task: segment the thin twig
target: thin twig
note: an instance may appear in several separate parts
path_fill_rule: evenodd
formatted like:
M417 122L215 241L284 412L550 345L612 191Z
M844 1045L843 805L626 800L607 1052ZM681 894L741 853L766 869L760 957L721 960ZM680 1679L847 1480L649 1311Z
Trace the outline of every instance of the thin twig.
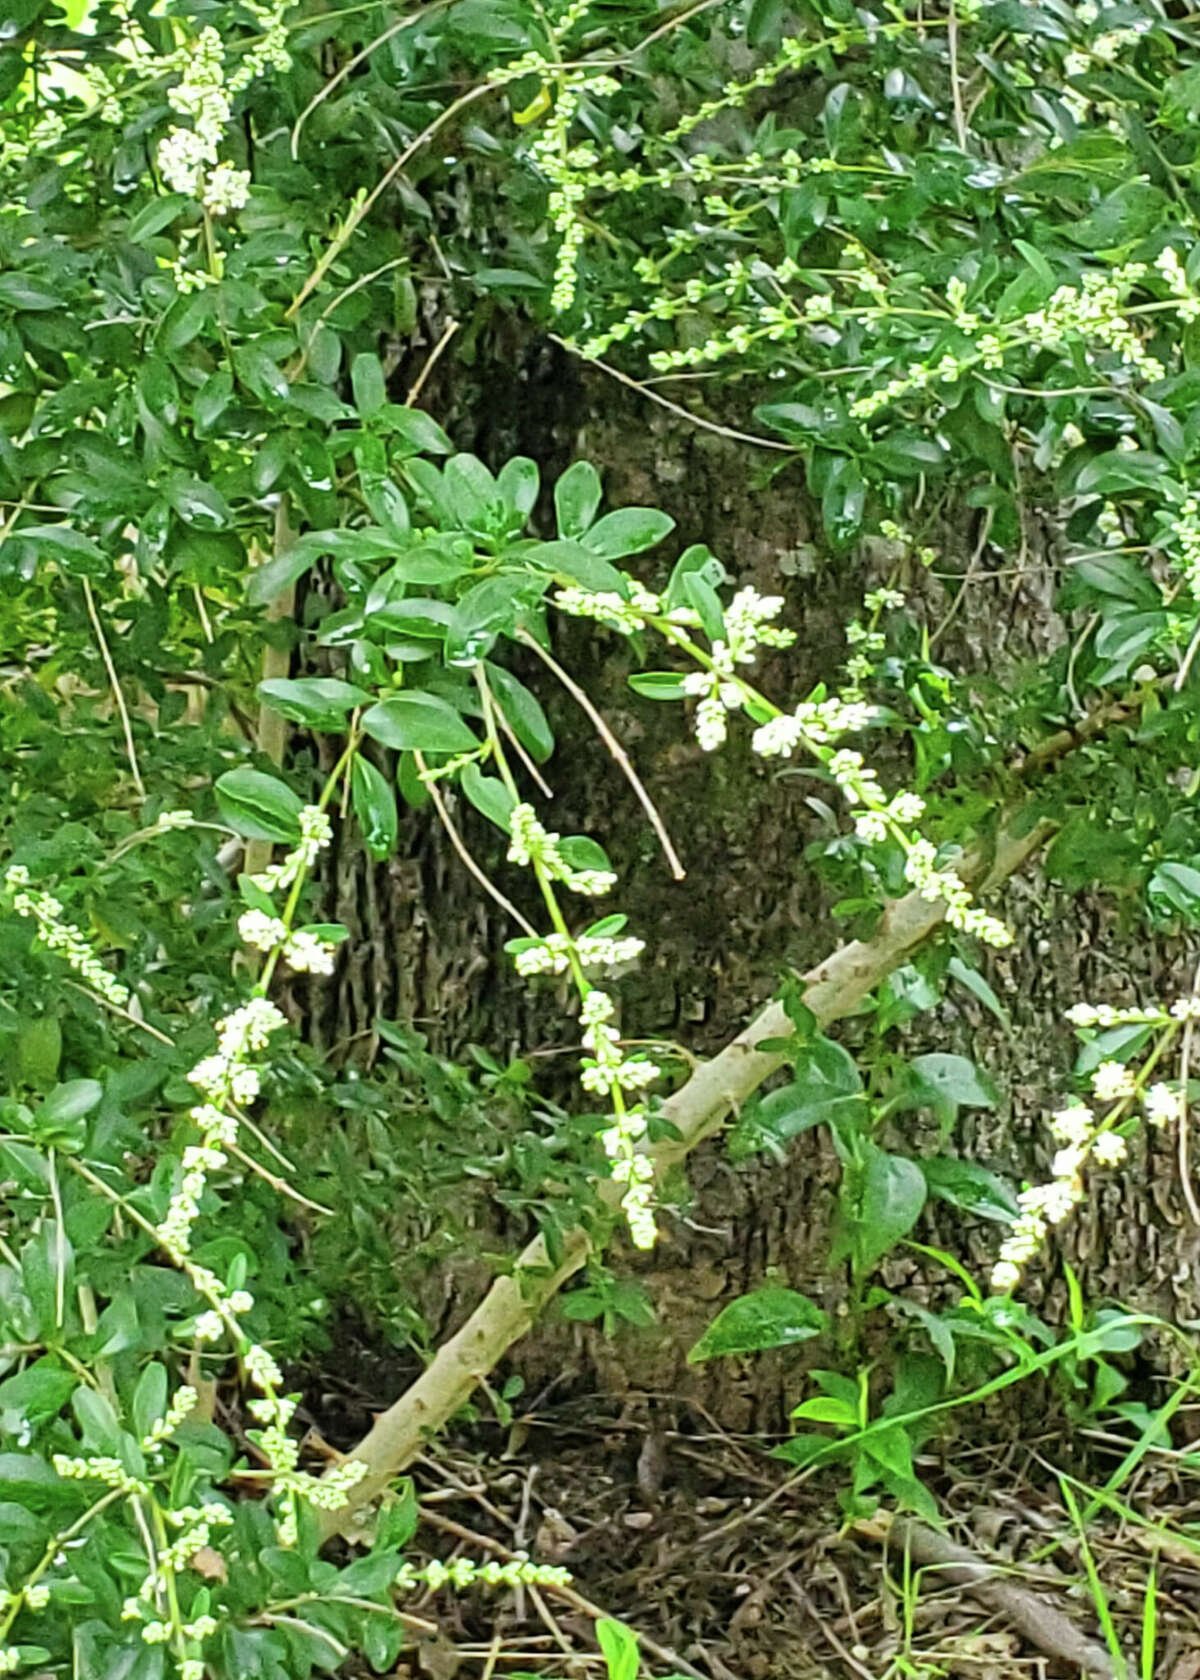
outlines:
M334 1210L307 1198L290 1186L287 1181L272 1172L256 1161L237 1144L226 1144L225 1148L243 1163L249 1170L281 1195L312 1211L331 1218Z
M965 152L967 148L967 126L960 81L958 51L958 23L955 0L950 0L947 22L947 33L949 72L951 82L956 142L960 150Z
M822 1617L811 1599L789 1568L784 1574L784 1578L796 1598L836 1653L846 1665L865 1680L874 1680L872 1673L846 1648L832 1628L827 1617Z
M790 445L758 435L746 433L703 418L662 396L643 383L621 372L604 361L587 355L557 335L549 334L550 339L569 353L594 366L619 382L699 428L729 440L796 455L797 451Z
M587 694L552 656L525 629L518 629L516 638L532 648L586 713L616 763L629 782L651 823L676 880L683 880L686 874L661 817L620 742Z
M1185 1023L1181 1047L1180 1076L1181 1110L1178 1125L1177 1160L1182 1192L1193 1224L1200 1227L1200 1210L1191 1181L1189 1124L1190 1106L1188 1099L1189 1070L1194 1023L1190 1013ZM1200 965L1198 965L1194 976L1191 994L1192 1000L1200 995Z
M165 1045L174 1047L174 1041L168 1036L116 1003L88 987L79 983L68 979L64 984L82 993L95 1003L106 1009Z
M447 322L439 340L432 350L405 400L404 406L411 408L416 402L431 373L459 327L460 323L451 317Z
M500 706L496 703L495 710L500 726L526 770L547 799L554 799L553 791L516 735L511 724Z
M491 1551L509 1561L516 1561L518 1554L489 1537L475 1532L449 1518L430 1512L423 1507L421 1513L422 1521L475 1546ZM641 1645L660 1661L677 1669L694 1680L709 1680L704 1674L672 1650L660 1644L651 1636L638 1628L637 1633ZM596 1620L608 1619L609 1613L569 1586L549 1586L545 1590Z
M1173 684L1174 691L1179 692L1185 684L1193 662L1200 647L1200 624L1193 634L1178 672Z
M99 647L121 721L130 768L140 799L145 799L146 791L139 768L129 715L109 648L99 617L89 579L84 575L81 580L88 613Z
M987 508L978 540L961 580L961 586L940 623L930 635L929 645L932 651L951 625L965 601L969 585L976 580L977 568L988 542L995 510Z
M484 83L470 89L450 104L415 137L386 171L373 189L349 214L285 312L285 319L291 319L321 282L379 198L396 179L410 160L441 127L469 105L488 94L497 91L500 84Z
M484 889L530 937L539 938L538 932L533 926L494 884L473 857L458 832L436 785L431 779L424 782L439 818L460 858L468 870ZM422 754L414 750L414 759L420 771L424 772L425 766Z
M1086 716L1086 708L1082 705L1075 686L1074 676L1077 659L1088 639L1101 621L1101 614L1092 613L1080 634L1072 644L1068 659L1065 677L1065 685L1076 716L1082 718Z
M425 0L418 10L390 25L336 71L308 103L295 122L290 139L292 159L298 158L298 145L301 131L308 118L336 89L345 80L382 45L399 33L417 23L423 21L431 14L449 4L451 0Z

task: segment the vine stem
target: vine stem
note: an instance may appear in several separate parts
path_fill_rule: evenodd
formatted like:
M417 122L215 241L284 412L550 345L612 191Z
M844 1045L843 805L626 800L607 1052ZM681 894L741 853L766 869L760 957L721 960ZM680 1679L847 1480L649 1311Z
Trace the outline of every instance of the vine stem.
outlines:
M517 631L517 639L533 650L552 672L589 718L618 767L629 782L653 827L675 879L681 882L687 874L675 850L662 818L621 743L586 692L538 641L523 628Z

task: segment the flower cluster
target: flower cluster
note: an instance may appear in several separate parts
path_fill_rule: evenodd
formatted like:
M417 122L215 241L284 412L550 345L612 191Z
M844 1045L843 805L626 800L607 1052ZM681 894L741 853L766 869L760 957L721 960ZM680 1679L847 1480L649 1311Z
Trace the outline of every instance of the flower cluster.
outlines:
M582 1043L592 1054L583 1059L581 1081L586 1089L608 1098L613 1106L612 1124L603 1132L601 1142L610 1161L613 1181L623 1187L621 1205L634 1245L645 1250L654 1246L657 1235L654 1218L653 1165L639 1147L646 1133L646 1113L642 1106L626 1107L623 1092L642 1090L660 1074L658 1066L644 1057L626 1058L621 1051L617 1029L611 1024L615 1011L611 997L595 988L586 994L581 1009Z
M969 891L955 872L938 867L936 849L931 842L921 837L906 842L905 876L913 888L928 902L943 901L946 906L946 920L950 925L995 947L1003 947L1012 943L1012 934L1004 924L975 905Z
M60 955L85 983L114 1006L123 1007L129 1000L129 990L117 981L105 967L93 948L76 927L64 920L63 905L54 895L31 888L29 870L24 865L13 865L6 871L5 882L15 914L34 920L37 925L37 938L47 949Z
M645 1057L626 1058L620 1049L618 1032L611 1024L615 1011L611 996L597 989L590 989L584 999L581 1010L581 1022L585 1028L581 1043L593 1054L583 1059L581 1081L585 1089L597 1094L613 1097L619 1090L642 1090L660 1076L660 1068Z
M396 1591L408 1593L422 1586L436 1592L447 1585L461 1591L473 1585L516 1587L523 1585L555 1587L568 1585L573 1577L562 1566L532 1563L525 1554L520 1553L503 1563L493 1560L481 1565L462 1557L455 1557L445 1563L435 1560L420 1568L407 1562L402 1565L393 1582Z
M514 967L519 975L526 977L542 974L565 974L573 961L584 971L618 967L637 958L644 950L644 942L634 937L616 938L604 936L583 935L573 938L556 932L535 940L517 942L514 958Z
M844 735L859 733L871 724L875 716L873 707L857 701L849 702L836 698L801 701L791 714L782 714L755 730L751 743L753 753L765 757L790 756L800 745L819 746L832 742Z
M1147 1124L1159 1128L1185 1118L1183 1093L1163 1081L1148 1084L1150 1072L1185 1019L1200 1019L1200 999L1179 999L1169 1011L1158 1008L1119 1008L1080 1002L1067 1011L1067 1019L1085 1033L1118 1025L1145 1025L1161 1029L1157 1043L1149 1052L1140 1071L1111 1059L1100 1061L1090 1075L1091 1105L1077 1098L1050 1116L1049 1128L1056 1145L1049 1181L1023 1190L1018 1197L1020 1213L1010 1227L991 1272L991 1288L1007 1293L1019 1284L1024 1266L1039 1253L1050 1228L1063 1222L1084 1198L1083 1170L1090 1163L1116 1167L1128 1156L1127 1124L1135 1102L1141 1097ZM1099 1120L1093 1104L1108 1108Z
M781 596L762 596L751 585L737 591L724 613L725 638L713 641L705 669L688 674L683 681L684 693L698 699L694 732L703 751L714 751L727 739L727 712L741 709L748 694L737 678L736 666L753 664L759 646L785 648L794 642L796 632L771 624L785 605Z
M336 947L307 929L291 931L282 919L257 909L249 909L238 920L239 935L245 943L263 952L278 950L295 971L325 975L332 974Z
M254 1101L260 1090L260 1072L250 1059L266 1047L271 1034L286 1022L280 1011L265 998L256 997L217 1023L218 1049L191 1068L187 1077L205 1099L189 1111L200 1131L201 1142L184 1149L181 1181L155 1234L175 1263L187 1266L192 1232L209 1174L226 1164L226 1149L236 1142L239 1124L233 1107Z
M562 611L572 616L589 619L628 635L644 629L646 617L662 612L661 598L646 588L636 579L624 574L629 592L625 598L613 591L593 592L578 586L571 586L555 592L554 604ZM679 622L693 622L696 616L690 613L687 619Z
M332 829L328 816L318 806L306 806L299 812L300 841L279 865L272 866L252 878L253 885L268 893L291 886L313 866L320 852L328 846L332 838Z
M573 869L560 851L561 836L547 831L537 818L532 806L522 802L513 808L510 817L510 844L507 855L509 860L522 865L540 868L550 880L560 882L571 890L586 896L598 896L610 890L617 880L612 871L597 869Z
M187 128L174 123L157 147L156 162L167 187L201 201L208 214L219 217L246 205L251 175L220 158L220 147L231 120L233 97L267 69L287 70L292 62L279 8L251 4L248 8L265 31L261 41L244 51L240 64L227 76L224 44L218 31L209 25L170 58L167 67L179 74L180 80L167 91L167 102L173 111L192 125Z
M1165 376L1164 366L1148 352L1123 309L1123 298L1148 273L1145 264L1132 263L1110 270L1085 271L1079 286L1058 286L1047 303L974 338L956 353L945 352L936 364L916 363L881 387L862 396L850 406L853 417L867 420L899 398L940 384L953 385L974 365L993 371L1003 368L1008 352L1022 345L1056 349L1078 340L1092 340L1114 352L1124 365L1152 384Z
M1170 294L1178 303L1179 319L1188 324L1200 319L1200 296L1192 286L1176 251L1170 247L1166 247L1155 260L1154 266L1166 283Z

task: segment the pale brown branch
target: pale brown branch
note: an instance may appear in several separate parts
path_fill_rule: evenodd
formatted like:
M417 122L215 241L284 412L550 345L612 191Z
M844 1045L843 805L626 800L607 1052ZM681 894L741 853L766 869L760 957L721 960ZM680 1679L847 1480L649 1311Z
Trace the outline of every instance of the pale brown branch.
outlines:
M286 719L264 700L260 705L256 737L257 748L276 766L283 766L289 729ZM275 514L273 553L276 558L285 553L295 542L295 533L290 524L288 496L280 497ZM287 678L290 667L290 649L277 647L268 641L264 646L262 660L262 680ZM244 872L251 876L261 873L271 861L272 845L270 841L251 839L245 843ZM291 619L295 609L295 584L288 586L270 601L266 614L269 624Z
M614 760L630 784L649 819L676 880L684 880L686 872L674 848L662 818L632 764L624 748L586 692L554 658L524 629L517 631L518 639L533 649L585 712Z
M405 406L410 408L414 406L435 366L461 324L456 319L449 319L437 343L433 348L405 400Z
M1178 1125L1177 1158L1181 1189L1193 1224L1200 1228L1200 1209L1191 1180L1190 1147L1189 1131L1191 1110L1188 1090L1194 1019L1189 1015L1184 1026L1180 1063L1180 1113ZM1191 994L1193 999L1200 995L1200 964L1194 976Z
M433 780L426 780L424 784L428 790L438 816L454 848L467 869L496 903L531 937L538 938L537 930L494 884L474 858L462 839L449 814L447 806ZM425 770L423 755L414 750L414 760L422 774Z
M130 717L108 645L97 610L93 593L89 579L85 575L81 579L88 615L93 628L108 678L121 723L130 768L139 797L144 800L147 795L141 775L132 733Z
M882 1513L870 1522L855 1523L855 1532L878 1543L897 1543L920 1566L933 1570L1005 1618L1029 1641L1045 1654L1069 1663L1097 1680L1114 1680L1114 1667L1107 1650L1087 1638L1074 1623L1042 1595L1005 1577L1002 1566L990 1564L944 1535L910 1518L892 1517Z
M588 356L557 335L550 334L551 340L570 353L602 371L622 384L661 406L694 426L730 440L794 455L798 453L793 446L760 435L747 433L703 418L664 397L641 382L596 358Z
M368 1464L367 1474L351 1490L347 1506L321 1516L327 1534L347 1530L355 1510L379 1495L468 1398L512 1344L526 1334L550 1299L596 1250L593 1238L579 1226L559 1238L557 1260L540 1234L523 1251L509 1275L498 1278L462 1328L445 1343L419 1379L379 1418L350 1456ZM663 1115L678 1130L678 1139L665 1139L647 1148L657 1180L714 1131L787 1059L782 1052L757 1048L764 1041L788 1036L793 1028L781 1002L770 1002L724 1050L700 1067L663 1106ZM844 946L805 976L804 1002L822 1028L854 1011L870 991L944 921L945 904L929 902L915 892L888 905L873 939ZM1003 828L990 849L979 848L964 858L959 872L985 890L1005 880L1045 844L1054 826L1044 821L1019 834L1016 821ZM620 1187L605 1181L599 1194L612 1204L619 1200Z

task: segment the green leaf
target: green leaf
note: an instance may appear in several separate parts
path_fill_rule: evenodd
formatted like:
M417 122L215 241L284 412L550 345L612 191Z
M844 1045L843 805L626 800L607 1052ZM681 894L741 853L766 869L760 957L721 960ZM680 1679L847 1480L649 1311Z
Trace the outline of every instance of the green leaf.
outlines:
M233 348L232 357L234 370L241 382L255 395L264 400L274 399L285 400L290 394L289 382L272 357L260 346L252 343Z
M602 498L601 480L594 466L586 461L577 461L562 474L555 484L554 495L558 535L565 539L578 539L583 537L593 523Z
M973 994L1011 1034L1012 1028L1011 1017L988 982L978 970L964 962L961 958L953 956L947 966L947 974Z
M683 674L668 672L643 672L631 674L628 679L629 686L637 693L652 700L678 701L686 697Z
M755 1105L748 1105L730 1134L730 1150L735 1160L767 1146L780 1154L784 1145L797 1135L820 1124L828 1124L836 1133L851 1135L866 1116L861 1077L852 1057L840 1044L819 1035L809 1040L800 1052L794 1052L794 1080L768 1094Z
M1200 922L1200 870L1192 865L1176 861L1168 861L1159 864L1152 874L1147 887L1148 899L1163 916L1180 915L1190 922Z
M632 507L617 510L606 515L588 529L582 538L585 548L601 558L611 561L641 553L662 541L674 529L675 520L657 509Z
M143 1371L135 1388L132 1403L132 1415L133 1427L139 1439L148 1435L155 1424L165 1416L168 1402L168 1375L165 1367L157 1361L151 1361Z
M616 1620L601 1618L596 1623L595 1628L597 1639L606 1660L607 1670L607 1680L638 1680L640 1661L637 1638L630 1629Z
M544 711L537 697L506 668L487 662L486 669L488 682L500 708L517 738L535 760L543 763L554 751L554 737Z
M443 468L443 481L457 520L465 527L481 527L486 525L491 510L499 495L497 483L490 471L477 457L467 452L451 456Z
M800 1403L792 1412L791 1416L797 1420L828 1423L844 1429L858 1426L858 1412L856 1407L841 1399L829 1396L819 1396Z
M897 431L874 440L871 446L871 463L889 477L914 477L924 474L938 474L945 471L949 463L949 455L944 446L932 435Z
M1143 1048L1154 1034L1154 1025L1131 1023L1102 1031L1083 1044L1076 1058L1074 1072L1078 1078L1086 1078L1104 1061L1126 1062Z
M101 1102L104 1093L102 1084L98 1080L84 1078L69 1081L54 1088L35 1112L31 1124L31 1132L44 1147L53 1147L76 1154L83 1148L87 1135L85 1120Z
M385 746L397 750L456 753L473 751L479 743L458 712L440 697L418 690L406 690L375 705L363 715L362 726L365 732Z
M712 1358L740 1354L796 1344L823 1333L828 1327L828 1316L803 1294L778 1286L765 1286L742 1297L722 1310L687 1356L689 1364L698 1364Z
M909 1233L921 1213L928 1195L925 1177L917 1163L905 1157L890 1154L871 1143L863 1143L861 1160L848 1169L843 1183L839 1205L839 1226L831 1258L832 1264L851 1256L856 1275L861 1277L900 1239Z
M465 765L460 777L460 783L463 792L472 804L497 827L507 834L510 829L510 816L516 802L499 778L485 776L475 763Z
M351 768L351 794L354 811L363 835L364 842L370 855L379 862L386 859L394 849L398 834L398 820L394 789L386 777L360 752L355 755Z
M227 772L216 780L214 790L218 808L223 818L236 833L248 838L294 843L300 836L299 815L303 802L288 786L273 776L246 767Z
M608 561L576 542L561 540L538 544L527 556L534 564L594 593L615 593L624 598L629 594L628 584L623 574Z
M172 193L150 201L130 221L126 235L132 243L139 244L151 238L173 223L185 207L191 202L187 195L180 193Z
M722 605L714 589L702 572L693 570L683 575L682 590L685 602L698 613L703 630L711 642L725 641L726 633Z
M999 1102L999 1094L993 1081L966 1057L945 1053L931 1053L913 1059L909 1064L908 1077L897 1094L901 1107L932 1107L940 1118L952 1118L959 1106L974 1108L995 1108Z
M285 679L268 679L258 685L258 695L285 718L317 729L336 730L342 725L348 712L369 702L370 697L365 691L339 679L314 677L291 680Z
M527 457L517 456L508 459L497 477L496 483L500 494L507 503L524 518L532 512L536 504L540 486L540 476L537 464Z
M386 383L379 357L372 352L362 352L354 357L351 367L351 384L355 406L362 417L369 418L377 414L387 401Z
M232 512L224 497L211 485L186 475L172 473L163 485L163 493L168 503L184 522L201 530L213 531L226 529L232 522Z
M454 445L441 427L426 413L418 409L388 404L375 416L377 428L392 435L406 449L413 453L450 454Z
M1014 1192L1000 1178L976 1163L958 1158L938 1156L921 1160L919 1164L931 1194L951 1205L984 1218L1009 1223L1020 1213Z
M72 1406L82 1431L85 1445L90 1452L119 1457L124 1437L114 1409L106 1397L90 1387L80 1385L72 1394Z

